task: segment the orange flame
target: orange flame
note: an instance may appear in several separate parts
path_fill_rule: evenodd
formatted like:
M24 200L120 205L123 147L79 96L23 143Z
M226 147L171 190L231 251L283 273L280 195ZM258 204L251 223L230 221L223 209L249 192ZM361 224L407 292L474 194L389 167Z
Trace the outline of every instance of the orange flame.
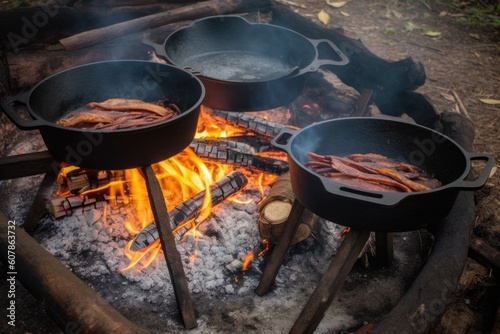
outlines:
M350 227L346 227L346 229L345 227L341 234L341 238L344 239L350 231L351 229Z
M254 257L254 252L253 250L251 251L245 255L242 266L242 271L246 271L248 268L251 262L253 261Z

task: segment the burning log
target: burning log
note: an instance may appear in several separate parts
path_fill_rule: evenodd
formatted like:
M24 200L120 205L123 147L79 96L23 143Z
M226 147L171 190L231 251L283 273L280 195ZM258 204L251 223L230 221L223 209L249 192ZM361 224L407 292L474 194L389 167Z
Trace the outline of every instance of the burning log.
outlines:
M115 24L101 28L80 33L60 40L60 42L67 50L72 50L86 47L117 38L123 35L161 26L176 22L195 19L206 16L226 14L238 12L250 11L269 7L269 1L263 0L256 1L252 0L243 1L237 0L209 0L154 14Z
M227 147L233 150L248 154L253 154L256 152L255 148L251 145L243 141L224 140L220 139L193 139L193 145L197 145L201 144L209 146Z
M251 131L259 135L269 138L273 138L278 135L285 125L269 121L261 117L256 116L245 113L239 112L227 112L216 110L211 110L210 114L217 118L234 126L240 128L244 130Z
M231 164L238 167L245 167L251 170L255 170L273 174L280 175L288 171L288 163L282 160L251 154L241 152L224 145L212 145L208 143L197 141L193 141L190 146L199 157L223 163Z
M201 191L177 206L169 212L171 229L181 226L184 223L198 216L202 208L206 191ZM224 177L210 187L210 192L212 200L212 206L215 206L223 201L223 200L239 191L248 181L244 175L240 172L235 171ZM148 246L159 238L157 227L155 222L153 222L144 229L135 237L130 249L133 251L138 251Z
M258 216L259 231L262 239L267 239L272 243L276 243L282 235L287 220L290 214L294 200L294 196L290 181L290 173L287 172L279 177L272 187L269 193L259 204L258 208L259 218ZM317 218L318 217L306 208L300 217L300 223L291 243L293 245L307 238L311 233Z

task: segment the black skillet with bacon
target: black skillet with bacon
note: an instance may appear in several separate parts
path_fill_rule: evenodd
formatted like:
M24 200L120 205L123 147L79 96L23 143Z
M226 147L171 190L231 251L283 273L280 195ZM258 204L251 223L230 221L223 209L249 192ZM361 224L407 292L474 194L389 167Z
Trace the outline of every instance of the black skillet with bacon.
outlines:
M431 129L404 121L370 117L360 117L329 120L313 124L300 130L285 128L272 142L273 146L286 151L288 155L291 183L295 198L305 207L319 216L336 223L356 229L380 232L399 232L425 228L441 221L450 211L460 190L471 190L481 188L485 183L494 164L494 159L488 154L475 154L467 152L451 139ZM485 160L485 167L474 180L468 179L472 160Z

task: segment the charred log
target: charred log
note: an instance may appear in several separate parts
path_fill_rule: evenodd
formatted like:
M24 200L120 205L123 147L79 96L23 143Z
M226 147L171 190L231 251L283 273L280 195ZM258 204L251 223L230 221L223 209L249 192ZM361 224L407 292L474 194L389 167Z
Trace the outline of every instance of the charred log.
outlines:
M226 146L214 145L194 141L189 145L200 158L223 163L230 164L236 167L244 167L250 170L280 175L287 171L288 171L288 164L286 161L252 154L244 153Z
M211 110L210 113L212 115L217 119L221 120L243 130L248 131L254 132L254 133L268 138L272 138L279 134L284 125L269 121L261 117L251 115L247 113L237 112L228 112L217 110Z
M202 191L177 206L169 212L170 220L170 225L173 230L177 229L187 222L197 217L201 211L206 191ZM244 175L239 172L232 172L211 186L210 191L213 207L220 203L225 199L240 190L248 181ZM130 249L133 251L138 251L147 247L159 238L159 234L155 221L144 229L135 237Z

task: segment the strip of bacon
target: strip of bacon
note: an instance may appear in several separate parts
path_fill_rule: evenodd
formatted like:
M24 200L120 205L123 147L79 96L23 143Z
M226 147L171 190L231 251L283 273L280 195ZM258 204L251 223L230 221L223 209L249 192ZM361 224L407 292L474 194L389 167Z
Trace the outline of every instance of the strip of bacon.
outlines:
M365 154L352 154L344 158L331 155L320 155L309 151L308 156L311 159L305 163L306 167L323 176L338 180L348 180L339 177L339 173L350 178L358 178L361 182L351 180L347 182L352 185L356 184L362 188L369 188L374 189L370 184L362 187L363 182L368 183L377 184L391 188L397 187L401 191L421 191L434 189L442 185L440 181L436 179L427 178L421 169L416 166L383 156L383 155L371 153ZM393 179L388 183L387 179Z
M93 108L98 108L108 110L126 111L137 110L141 110L151 112L156 114L160 116L172 116L176 114L176 112L170 109L165 108L156 104L146 102L139 100L133 99L129 99L113 98L102 102L91 102L87 104L88 107Z
M89 124L106 123L110 123L114 120L112 118L97 114L90 111L84 111L75 113L68 116L57 121L56 124L61 125L67 127L73 127L80 124Z
M402 190L406 192L412 192L411 188L389 177L383 175L366 173L359 170L343 163L339 160L332 156L330 156L332 159L332 167L343 174L359 179L377 183L382 184L393 186Z

